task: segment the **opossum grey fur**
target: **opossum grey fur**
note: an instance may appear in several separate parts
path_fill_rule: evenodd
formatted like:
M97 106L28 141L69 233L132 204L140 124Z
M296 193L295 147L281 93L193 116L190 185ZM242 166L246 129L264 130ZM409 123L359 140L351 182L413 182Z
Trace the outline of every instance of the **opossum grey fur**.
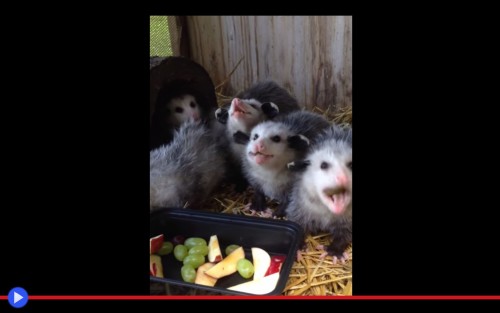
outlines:
M168 145L164 145L150 152L150 210L165 207L183 207L186 202L190 202L190 207L195 208L208 198L214 189L219 185L225 174L225 149L215 135L204 123L189 121L182 124L179 130L175 132L173 140Z
M236 95L236 98L243 99L255 99L261 103L272 102L276 104L279 108L280 113L289 113L300 109L297 101L288 91L272 80L263 80L265 81L258 82L254 84L250 87L242 92Z
M252 209L259 210L265 209L262 195L278 200L282 205L286 205L287 196L293 184L295 173L287 169L287 164L293 161L300 160L304 157L308 150L308 145L314 143L321 132L330 127L330 123L321 115L305 111L298 111L284 115L280 115L276 119L258 124L252 131L246 147L246 153L242 158L244 175L255 190L255 197L252 201ZM265 161L261 164L256 164L259 156L254 153L259 142L266 148L265 153L273 156L269 158L263 157ZM296 146L297 141L302 147ZM278 136L280 142L276 141Z
M231 103L216 111L217 120L226 126L226 136L229 143L232 157L232 171L235 177L236 183L245 186L245 182L241 182L241 159L245 152L244 145L239 144L234 141L233 136L235 133L240 132L249 135L254 126L263 121L273 119L276 115L281 115L300 110L297 100L285 89L272 80L266 80L256 83L244 91L237 94ZM233 116L236 98L245 105L247 114L242 117Z
M325 132L312 147L304 161L306 165L298 175L290 196L290 200L285 214L289 220L299 223L306 232L316 233L321 232L330 232L333 236L333 242L327 249L328 253L340 258L345 250L352 241L352 129L339 127L334 125ZM334 203L328 201L325 190L333 190L340 187L337 181L338 174L348 179L341 186L346 195L343 212L335 213L328 207Z

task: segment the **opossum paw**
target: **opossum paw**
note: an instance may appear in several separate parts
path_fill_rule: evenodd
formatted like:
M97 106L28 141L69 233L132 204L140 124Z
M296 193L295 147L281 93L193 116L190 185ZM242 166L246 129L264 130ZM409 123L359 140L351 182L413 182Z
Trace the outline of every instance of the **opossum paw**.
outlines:
M348 254L344 252L342 256L338 258L337 256L333 256L333 264L337 264L338 260L339 261L343 264L345 264L349 258Z
M303 259L302 254L303 253L307 252L308 248L307 243L304 241L300 247L296 252L297 262L299 262Z
M302 250L297 250L297 256L296 254L297 260L297 262L300 262L302 259Z
M258 213L254 210L250 209L247 211L247 214L249 214L249 216L256 216L257 214Z
M258 215L261 217L268 218L272 218L273 216L273 212L270 208L266 208L266 210L259 213Z
M319 257L320 260L322 260L328 255L328 251L327 253L326 251L322 253ZM334 263L335 265L335 260Z
M240 211L251 216L254 216L256 213L256 211L252 209L251 208L251 203L249 203Z
M331 255L333 259L333 264L337 264L338 260L339 261L343 264L345 264L349 258L349 256L347 252L343 252L343 254L341 255L335 255L330 251L328 251L328 248L323 245L317 245L315 248L318 250L326 250L320 255L319 259L324 259L326 256Z

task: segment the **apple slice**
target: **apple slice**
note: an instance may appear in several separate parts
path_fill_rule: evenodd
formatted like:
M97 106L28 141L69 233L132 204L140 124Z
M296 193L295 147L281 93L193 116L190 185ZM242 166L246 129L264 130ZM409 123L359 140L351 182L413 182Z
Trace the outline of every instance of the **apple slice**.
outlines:
M217 279L205 274L205 271L209 270L211 268L217 264L208 262L198 267L196 274L195 283L196 284L198 284L212 287L216 285Z
M244 247L240 247L235 250L229 255L221 261L211 268L205 272L205 274L217 279L234 273L237 271L236 266L237 262L241 259L245 258L245 254L243 248Z
M267 271L271 264L271 258L269 254L264 250L260 248L253 247L252 249L251 247L254 268L255 268L253 280L257 280L264 277Z
M150 254L154 254L158 252L162 245L164 241L164 236L165 235L161 234L160 235L150 238Z
M157 255L151 254L150 255L150 275L153 276L157 277L164 278L161 260L161 257Z
M210 237L210 238L208 246L209 251L208 254L208 261L216 263L221 261L223 258L221 252L220 246L216 235L214 235Z
M280 272L282 266L286 258L286 256L282 255L279 255L271 257L271 263L267 271L264 276L267 276L273 274L277 272Z
M226 288L230 290L243 292L252 294L261 295L267 294L271 292L275 289L279 279L279 272L267 276L256 280L253 280L233 286Z

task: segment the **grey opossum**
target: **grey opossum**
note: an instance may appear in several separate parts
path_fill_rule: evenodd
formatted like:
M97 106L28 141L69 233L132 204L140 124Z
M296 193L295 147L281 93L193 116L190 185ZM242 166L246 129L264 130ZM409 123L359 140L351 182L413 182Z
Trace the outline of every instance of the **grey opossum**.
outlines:
M189 120L199 121L201 112L200 111L199 106L194 96L189 94L184 94L177 97L170 99L166 105L168 109L171 113L167 118L169 123L175 127L179 127L183 123Z
M263 122L254 127L249 138L245 134L239 133L235 136L240 144L246 143L246 154L242 157L243 167L243 173L254 189L254 196L252 200L251 209L258 210L264 210L266 205L265 196L280 201L278 212L282 212L287 203L287 197L294 179L294 173L287 168L287 164L293 161L301 160L307 152L310 144L314 143L318 134L329 127L330 123L322 116L315 113L303 111L297 111L285 115L281 115L271 121Z
M223 179L225 174L225 149L215 133L204 123L199 122L187 121L180 126L179 130L175 132L173 139L169 144L160 147L150 152L150 210L165 207L183 207L187 201L190 207L196 208L206 200Z
M305 231L314 233L321 232L331 232L334 241L326 249L329 254L342 259L343 253L352 241L352 129L332 126L317 140L304 160L291 163L289 168L299 173L290 196L290 200L286 212L287 218L302 225Z
M244 153L244 146L236 143L233 137L237 132L249 135L254 126L263 121L275 118L276 116L300 110L297 100L285 89L272 80L266 80L261 82L256 83L244 91L238 94L232 100L230 105L218 109L215 114L217 119L221 124L225 124L227 139L230 145L230 149L232 156L232 172L235 173L234 178L239 189L244 189L246 185L241 176L236 175L241 173L241 158Z
M213 116L208 116L208 112L209 108L203 108L195 95L187 91L184 91L179 87L160 92L157 98L155 114L152 119L150 135L150 151L170 142L173 138L175 130L178 130L181 124L189 120L197 121L201 120L208 124L211 119L214 120Z
M209 124L216 120L214 114L217 107L217 100L213 83L210 76L203 66L186 57L170 56L162 59L159 63L155 61L155 66L150 67L150 151L170 142L173 138L175 130L178 129L179 124L185 121L186 117L182 117L185 113L192 111L191 102L195 105L197 112L193 112L187 116L188 118L199 119ZM194 101L182 101L183 107L174 105L177 99L186 95L190 95ZM181 109L183 112L179 115Z

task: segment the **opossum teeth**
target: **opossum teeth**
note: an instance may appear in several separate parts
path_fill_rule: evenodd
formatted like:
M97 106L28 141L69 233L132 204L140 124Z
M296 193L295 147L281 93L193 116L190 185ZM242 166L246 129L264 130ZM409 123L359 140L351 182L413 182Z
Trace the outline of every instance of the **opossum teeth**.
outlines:
M251 113L249 112L247 112L243 110L238 107L236 107L234 111L234 113L242 113L247 115L251 115Z

